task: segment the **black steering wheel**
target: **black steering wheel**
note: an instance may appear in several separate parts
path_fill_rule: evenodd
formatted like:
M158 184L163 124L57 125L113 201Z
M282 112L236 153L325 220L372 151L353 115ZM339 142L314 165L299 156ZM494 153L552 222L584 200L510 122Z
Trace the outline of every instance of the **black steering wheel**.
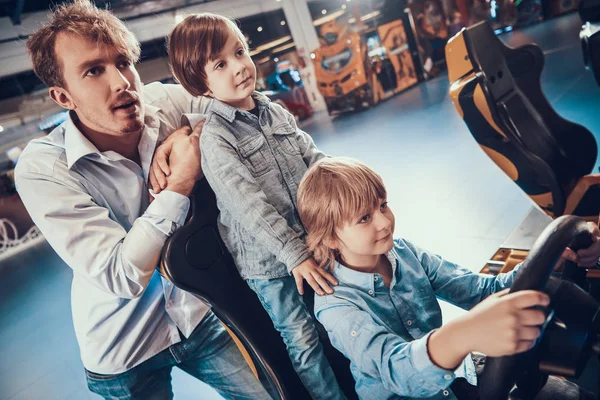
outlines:
M600 304L582 289L571 282L550 277L563 252L567 246L575 251L590 246L592 238L588 225L582 218L571 216L563 216L550 223L536 241L518 272L510 292L525 290L543 290L551 296L551 302L547 309L548 319L534 348L526 352L514 355L487 359L479 385L482 400L506 400L516 383L521 393L520 398L533 399L546 382L549 373L567 376L578 376L582 371L593 350L597 348L599 327L597 316ZM576 266L573 264L564 266L566 271L572 271Z

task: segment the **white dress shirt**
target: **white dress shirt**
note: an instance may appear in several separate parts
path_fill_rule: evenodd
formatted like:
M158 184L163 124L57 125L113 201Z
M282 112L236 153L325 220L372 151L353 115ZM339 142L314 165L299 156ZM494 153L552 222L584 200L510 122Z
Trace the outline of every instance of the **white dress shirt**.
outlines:
M184 223L189 207L189 198L171 191L162 191L150 205L147 184L152 157L157 144L180 126L183 113L204 113L208 101L203 98L193 98L181 86L153 83L144 87L142 95L145 106L145 124L138 147L142 166L112 151L100 152L78 129L70 118L45 137L31 141L21 155L15 171L17 189L31 217L55 251L73 269L72 300L73 321L84 367L93 372L103 374L117 374L128 370L181 340L178 329L188 338L210 308L194 296L175 287L158 273L156 269L165 240Z

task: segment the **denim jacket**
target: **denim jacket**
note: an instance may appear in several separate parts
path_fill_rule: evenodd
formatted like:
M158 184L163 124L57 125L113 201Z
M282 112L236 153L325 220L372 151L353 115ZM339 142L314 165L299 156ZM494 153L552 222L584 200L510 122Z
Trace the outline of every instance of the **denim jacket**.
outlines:
M311 137L297 127L293 116L279 105L271 102L266 96L256 92L252 95L257 105L259 117L248 111L243 111L213 99L207 110L207 117L200 140L202 169L216 195L219 211L219 231L241 274L244 279L266 279L286 276L299 264L309 257L304 241L305 231L298 216L296 199L298 186L309 166L325 156L314 144Z
M416 398L439 399L457 399L449 387L456 377L462 377L475 386L477 381L474 365L469 355L456 370L450 371L439 368L430 360L427 350L427 341L431 333L442 325L442 316L437 297L468 310L490 295L511 286L518 268L511 272L495 276L475 274L435 255L420 249L404 239L395 241L395 246L388 254L394 271L389 290L384 284L382 277L378 274L359 272L345 267L338 263L332 272L339 281L334 294L326 296L315 296L315 313L317 318L325 327L333 345L351 361L351 370L356 382L356 390L361 400L410 399Z

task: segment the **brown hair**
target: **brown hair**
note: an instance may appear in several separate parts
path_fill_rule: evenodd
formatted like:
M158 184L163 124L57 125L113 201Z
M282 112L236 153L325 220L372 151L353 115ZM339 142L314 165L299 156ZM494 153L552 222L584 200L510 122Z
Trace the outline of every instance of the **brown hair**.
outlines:
M54 86L65 87L65 82L60 62L55 51L55 43L57 35L62 32L74 35L94 41L98 43L113 46L132 63L136 63L140 56L140 43L118 18L108 11L99 9L89 0L76 0L72 3L59 5L49 14L48 22L31 35L27 41L26 46L32 61L34 72L48 87Z
M347 223L360 216L370 212L379 205L380 200L387 198L387 193L381 177L366 165L350 158L337 157L322 159L310 167L300 183L298 191L298 211L303 224L308 233L307 240L307 246L320 266L329 266L335 259L337 250L327 247L324 242L337 238L336 229L340 229Z
M216 59L223 49L231 34L236 35L247 51L247 43L243 34L235 22L228 18L212 13L202 13L188 16L175 27L168 39L169 57L173 74L176 78L188 92L195 96L203 95L209 90L205 68L209 61Z

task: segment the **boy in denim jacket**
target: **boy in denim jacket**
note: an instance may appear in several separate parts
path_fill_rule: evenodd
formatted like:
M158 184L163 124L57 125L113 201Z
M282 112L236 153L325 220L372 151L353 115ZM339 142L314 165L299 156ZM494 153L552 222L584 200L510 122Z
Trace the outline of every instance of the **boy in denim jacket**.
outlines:
M325 156L315 146L311 138L297 127L293 116L279 105L270 102L266 96L254 91L256 72L243 34L231 20L214 14L191 15L176 26L169 39L170 59L175 76L190 94L212 97L200 141L202 169L216 196L220 214L218 222L220 233L235 261L241 275L255 292L284 340L295 370L314 399L344 399L343 394L325 357L312 319L302 299L302 286L304 278L320 294L333 292L330 286L338 283L329 273L318 266L310 256L303 239L305 232L296 209L296 196L299 182L309 166Z
M315 315L325 327L333 345L351 361L351 370L356 381L356 391L362 400L410 399L414 398L480 400L476 377L484 363L484 356L470 356L475 351L495 357L523 352L531 348L540 334L540 327L545 321L544 312L530 307L547 305L550 299L542 292L524 291L508 294L505 289L511 286L518 268L511 272L494 276L475 274L419 247L405 239L393 239L395 218L387 203L386 189L379 175L365 165L351 159L327 158L313 164L301 182L298 193L299 213L308 233L307 243L316 260L329 267L339 283L334 294L315 298ZM567 399L573 400L594 398L573 383L551 377L535 400ZM462 317L443 325L438 297L470 311ZM577 252L576 260L588 266L598 261L598 245ZM594 242L598 242L598 228L594 226Z

